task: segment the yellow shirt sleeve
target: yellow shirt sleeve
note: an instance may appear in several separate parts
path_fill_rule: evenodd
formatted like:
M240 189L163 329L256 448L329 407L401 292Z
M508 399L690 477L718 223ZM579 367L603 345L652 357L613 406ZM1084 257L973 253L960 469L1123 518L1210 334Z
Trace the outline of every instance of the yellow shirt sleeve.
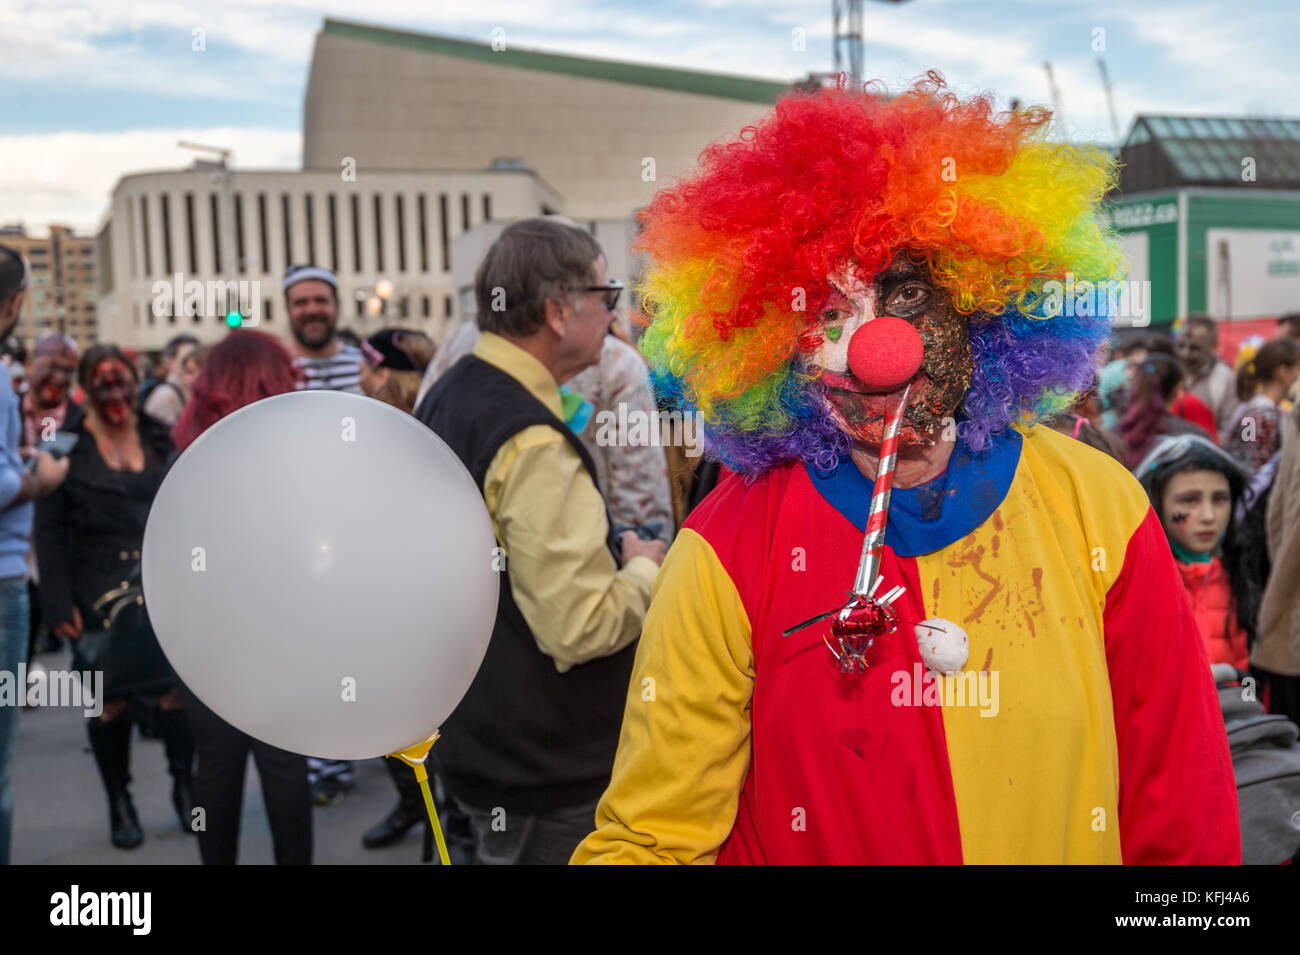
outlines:
M611 781L596 810L596 830L577 848L572 863L712 863L733 827L750 757L750 709L754 680L750 625L737 590L709 545L697 532L684 528L671 549L661 570L638 650Z
M485 475L484 494L496 535L503 548L513 596L541 651L552 657L561 673L579 664L616 653L638 637L659 567L649 558L635 557L619 570L605 543L608 529L603 500L580 458L558 431L548 425L534 425L514 436L498 451Z

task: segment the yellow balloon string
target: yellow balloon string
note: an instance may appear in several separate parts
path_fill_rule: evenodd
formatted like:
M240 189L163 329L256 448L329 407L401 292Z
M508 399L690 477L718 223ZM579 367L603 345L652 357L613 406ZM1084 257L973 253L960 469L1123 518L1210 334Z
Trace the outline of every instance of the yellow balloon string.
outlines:
M440 736L437 730L426 739L404 750L389 754L388 757L400 759L412 767L420 786L437 845L441 865L451 865L438 815L429 786L425 762L432 746Z

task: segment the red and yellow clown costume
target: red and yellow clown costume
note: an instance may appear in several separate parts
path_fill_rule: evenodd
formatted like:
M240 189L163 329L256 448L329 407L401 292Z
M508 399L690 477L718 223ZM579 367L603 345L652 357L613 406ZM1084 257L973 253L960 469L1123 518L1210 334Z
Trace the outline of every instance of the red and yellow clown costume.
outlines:
M987 177L1014 170L1022 146L1068 165L1083 161L1033 139L1038 125L991 117L986 103L957 104L934 78L893 101L838 92L790 98L767 124L706 155L705 172L656 200L647 218L647 248L659 259L647 287L655 319L643 347L660 372L658 386L704 417L710 451L733 469L690 517L664 562L641 637L612 777L576 863L1237 863L1241 849L1232 765L1209 665L1162 529L1141 487L1117 461L1035 422L1086 382L1024 355L1088 356L1107 332L1105 315L1090 329L1042 311L1041 283L1081 260L1052 255L1051 225L1016 219L1028 240L1004 246L1000 262L956 226L1009 211ZM776 280L745 275L744 252L728 267L726 235L713 245L710 267L741 278L737 289L720 295L714 273L691 258L726 218L710 207L707 177L734 174L747 182L746 203L764 204L764 183L746 162L796 128L820 111L835 113L837 140L826 140L827 166L818 170L759 159L781 173L771 192L786 209L833 169L836 152L861 158L860 142L881 136L898 164L926 122L959 134L964 119L1011 143L969 189L936 193L950 211L943 249L888 223L878 205L857 210L848 232L891 237L883 255L849 244L868 277L901 248L923 261L967 320L978 367L957 418L956 443L941 475L912 487L894 487L880 577L907 589L893 605L901 626L873 643L866 672L844 672L827 648L825 624L782 632L844 602L862 546L873 486L826 427L827 405L807 358L825 316L750 317L729 330L718 320L756 287ZM969 660L959 672L932 673L923 662L912 625L935 617L959 623L969 637ZM731 379L749 388L708 390L727 342L744 355ZM734 402L777 393L785 420ZM664 289L693 270L700 284L692 303ZM830 255L793 279L812 285L836 264ZM810 243L822 235L807 208L799 208L800 234ZM993 372L1000 382L1022 378L998 412ZM1076 245L1083 233L1080 216L1056 215ZM665 223L695 237L664 250ZM1039 283L1008 292L998 269ZM1096 203L1101 190L1084 188L1075 213ZM980 298L991 288L1004 297L1001 311ZM786 346L763 329L794 328ZM889 205L888 169L876 192Z

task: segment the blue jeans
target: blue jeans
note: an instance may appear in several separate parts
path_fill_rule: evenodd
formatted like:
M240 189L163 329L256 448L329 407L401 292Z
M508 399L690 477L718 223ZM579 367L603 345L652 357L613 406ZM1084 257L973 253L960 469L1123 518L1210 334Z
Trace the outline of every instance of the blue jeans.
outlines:
M25 576L0 580L0 672L12 673L11 680L17 681L19 667L26 659L29 636L29 606L27 586ZM10 856L11 829L14 798L12 776L13 758L17 740L19 714L26 695L26 686L15 685L16 697L12 705L0 704L0 865L8 865Z

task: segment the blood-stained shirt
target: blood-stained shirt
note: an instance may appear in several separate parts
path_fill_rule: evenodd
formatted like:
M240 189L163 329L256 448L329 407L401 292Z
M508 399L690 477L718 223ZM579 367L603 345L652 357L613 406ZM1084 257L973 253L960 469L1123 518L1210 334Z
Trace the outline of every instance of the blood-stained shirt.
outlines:
M597 809L596 828L575 851L574 862L883 863L1238 863L1240 838L1232 765L1208 660L1163 531L1140 486L1118 461L1044 427L1001 434L989 451L975 455L959 444L944 474L927 485L893 491L882 571L882 588L907 587L894 606L903 624L874 643L866 673L842 673L827 644L829 620L782 637L783 630L844 603L857 567L872 486L848 460L828 476L791 464L748 483L732 475L691 516L661 569L637 654L612 780ZM936 677L922 665L912 626L933 616L955 621L969 632L970 652L962 674Z

